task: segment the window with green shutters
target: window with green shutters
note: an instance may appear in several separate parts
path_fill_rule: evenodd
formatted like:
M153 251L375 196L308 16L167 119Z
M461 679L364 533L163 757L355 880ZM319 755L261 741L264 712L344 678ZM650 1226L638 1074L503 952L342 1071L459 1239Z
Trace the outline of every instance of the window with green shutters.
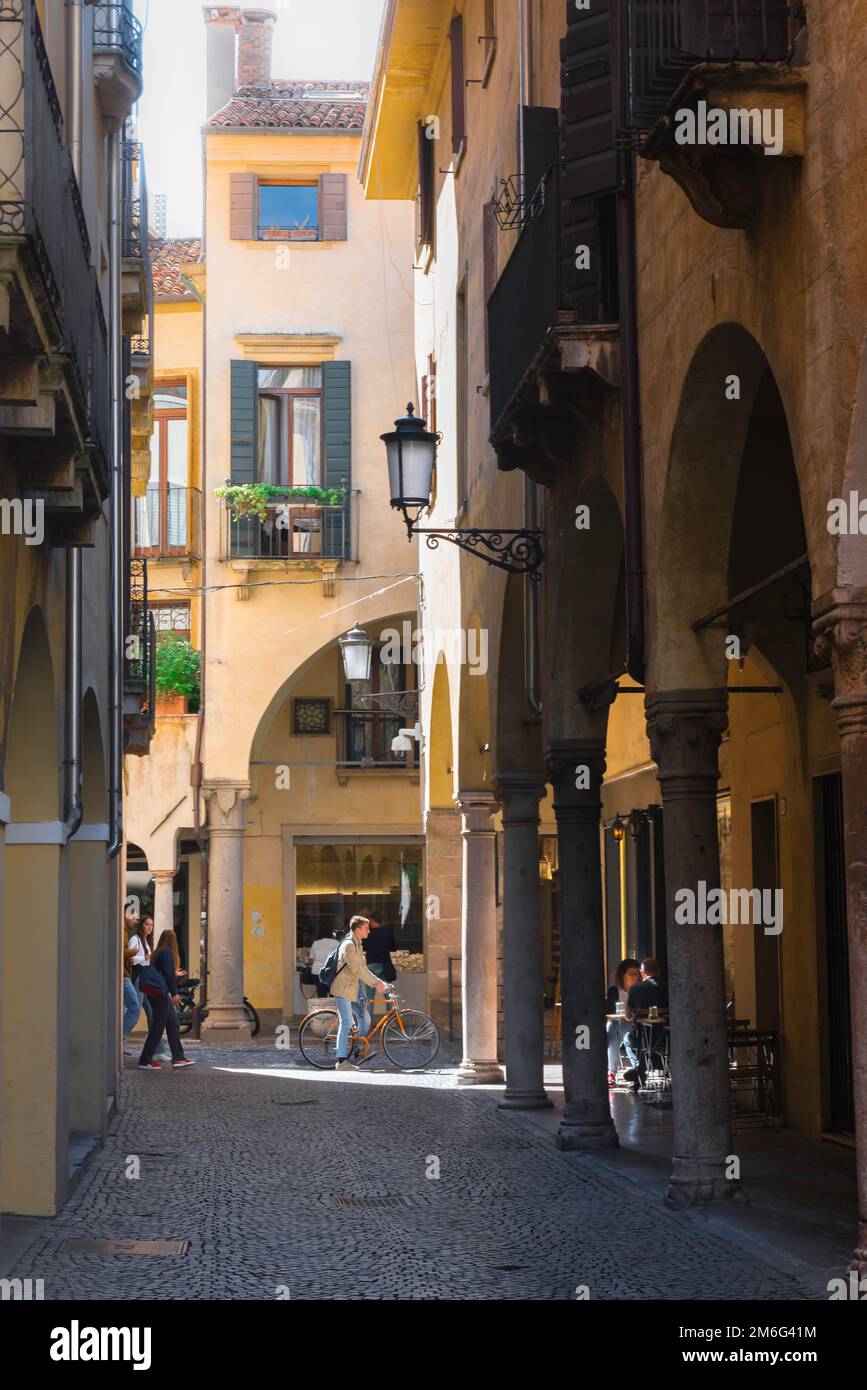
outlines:
M351 557L352 420L351 365L348 361L333 361L318 367L290 369L291 383L299 387L287 404L294 414L284 416L291 423L303 403L309 415L316 404L321 425L321 476L316 483L325 489L346 488L347 495L342 511L328 509L318 512L315 498L309 503L307 524L315 538L308 553L330 558ZM275 428L267 407L273 405L269 392L260 388L264 376L281 376L281 369L270 369L268 364L237 360L231 362L231 392L230 483L237 485L274 481L268 469L262 474L260 454L267 451L268 430ZM276 533L273 517L265 523L248 516L229 522L230 553L233 558L257 557L289 558L298 553L297 545ZM280 477L280 484L291 481L293 487L305 482L295 467L292 479ZM294 431L303 433L310 426L295 422ZM303 497L291 505L306 508ZM290 449L300 442L293 436L288 445ZM305 378L298 384L294 376Z

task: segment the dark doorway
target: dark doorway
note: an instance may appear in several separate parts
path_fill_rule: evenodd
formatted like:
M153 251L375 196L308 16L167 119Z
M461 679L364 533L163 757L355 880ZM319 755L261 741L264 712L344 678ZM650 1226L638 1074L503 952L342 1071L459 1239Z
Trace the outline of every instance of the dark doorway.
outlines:
M754 944L756 1011L755 1025L758 1030L779 1032L781 1024L780 983L780 935L766 934L763 926L757 924L754 928ZM778 888L776 798L751 803L751 816L752 887L761 890L774 890Z
M826 1127L833 1132L855 1134L852 1040L843 825L842 779L840 773L814 778L815 861L817 870L817 912L820 930L820 942L824 940L822 967L824 976L824 1005L826 1102L825 1111Z

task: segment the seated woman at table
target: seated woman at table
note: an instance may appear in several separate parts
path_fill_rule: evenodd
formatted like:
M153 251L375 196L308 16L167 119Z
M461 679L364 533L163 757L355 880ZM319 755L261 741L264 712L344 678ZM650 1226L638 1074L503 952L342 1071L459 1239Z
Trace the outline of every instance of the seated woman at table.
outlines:
M629 989L641 979L639 962L632 958L626 958L620 962L615 972L615 981L608 990L606 1004L606 1012L611 1015L618 1012L618 1004L622 1005L620 1012L624 1012ZM614 1085L620 1064L620 1045L629 1030L626 1018L609 1020L607 1024L608 1056L608 1086Z

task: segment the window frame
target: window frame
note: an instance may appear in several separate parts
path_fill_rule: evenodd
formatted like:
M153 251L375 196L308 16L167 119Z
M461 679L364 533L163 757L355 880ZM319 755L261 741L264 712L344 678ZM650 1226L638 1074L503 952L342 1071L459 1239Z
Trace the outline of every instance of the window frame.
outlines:
M277 245L312 242L321 240L321 191L319 179L267 178L258 177L256 188L256 239L261 242ZM264 237L261 214L261 190L266 187L292 188L296 187L314 189L316 198L316 219L315 236L306 236Z
M390 713L377 708L353 707L354 691L350 682L344 680L344 721L342 757L339 765L341 769L366 770L363 762L352 761L349 757L352 744L352 721L356 720L363 732L366 721L370 721L372 766L374 770L419 771L419 751L415 745L404 761L391 761L384 755L391 750L383 747L386 741L383 732L387 720L393 721L398 730L409 716ZM382 645L376 644L371 656L371 674L365 694L381 695ZM416 662L400 662L403 684L394 694L401 695L418 692Z
M451 64L451 96L452 148L453 154L459 161L466 146L468 133L467 128L465 42L463 14L455 14L452 19L449 32Z
M182 387L186 394L186 403L183 409L154 406L153 418L154 432L158 447L158 545L148 547L136 546L135 553L144 557L157 558L179 557L189 553L190 545L189 527L190 463L189 455L191 422L190 401L190 382L186 376L161 378L155 382L153 390L154 398L163 393ZM168 545L168 422L181 419L187 422L187 447L186 480L182 487L186 495L185 504L185 536L182 545ZM147 509L147 492L143 500ZM147 486L151 486L150 473Z
M320 370L320 387L259 387L257 378L256 402L257 412L261 398L281 401L281 435L280 480L273 485L282 487L305 486L324 487L325 453L324 391L321 381L322 363L304 365L301 370ZM293 464L293 444L294 397L313 398L319 400L319 480L311 484L292 482ZM257 370L273 371L293 369L279 364L257 363ZM260 461L257 457L256 464L258 473Z

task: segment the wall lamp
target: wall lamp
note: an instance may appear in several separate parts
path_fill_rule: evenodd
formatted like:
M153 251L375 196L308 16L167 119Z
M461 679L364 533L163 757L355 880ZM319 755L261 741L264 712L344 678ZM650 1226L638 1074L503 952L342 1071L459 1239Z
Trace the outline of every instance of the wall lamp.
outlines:
M439 436L427 430L426 421L415 416L413 403L408 403L406 416L395 421L395 429L380 436L386 446L389 475L391 507L402 512L410 540L414 534L425 536L427 547L434 550L445 540L501 569L539 581L544 553L541 531L524 529L424 528L418 525L419 515L429 507L436 453Z

